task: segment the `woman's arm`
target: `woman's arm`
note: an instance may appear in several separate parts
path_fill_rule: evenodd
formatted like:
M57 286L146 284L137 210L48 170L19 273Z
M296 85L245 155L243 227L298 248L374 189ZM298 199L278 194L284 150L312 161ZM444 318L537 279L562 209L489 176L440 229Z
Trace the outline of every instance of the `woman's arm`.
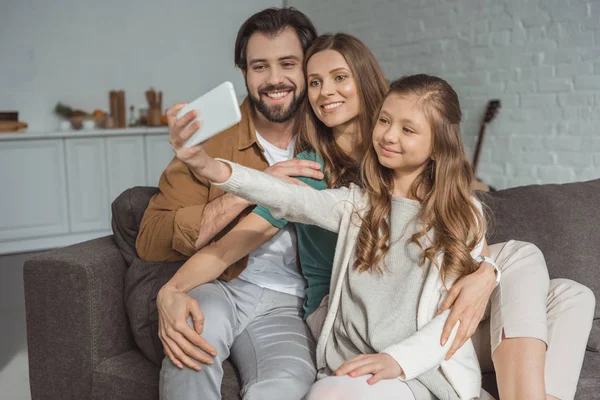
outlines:
M461 325L453 344L450 348L447 355L447 359L451 358L456 351L472 336L483 318L487 305L492 293L496 286L496 276L494 268L488 262L482 262L476 271L463 277L453 285L447 297L440 306L438 314L452 308L451 313L445 325L440 338L442 344L448 340L451 331L456 322L460 319ZM489 248L484 238L481 244L481 249L474 257L481 255L490 256Z
M235 227L219 240L205 247L190 258L165 285L178 291L186 293L193 288L216 279L230 266L271 239L279 230L262 217L254 213L250 213L247 217L241 220Z

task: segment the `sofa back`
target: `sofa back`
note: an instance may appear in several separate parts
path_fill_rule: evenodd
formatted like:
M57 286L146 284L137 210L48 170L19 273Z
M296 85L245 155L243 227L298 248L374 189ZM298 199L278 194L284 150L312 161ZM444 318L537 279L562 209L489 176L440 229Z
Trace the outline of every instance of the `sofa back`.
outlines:
M482 202L489 208L491 219L487 243L500 243L511 239L531 242L538 246L544 254L551 278L569 278L587 286L594 292L596 299L600 299L600 209L600 179L591 181L557 185L536 185L513 188L481 195ZM157 313L155 301L158 290L174 273L182 263L145 262L138 257L135 248L135 242L143 214L152 196L159 191L153 187L134 187L123 192L112 204L113 219L112 224L116 243L130 267L126 275L125 290L126 307L135 340L145 356L158 365L162 359L162 352L157 335ZM596 302L594 326L589 344L591 348L600 348L600 302Z
M532 185L503 190L483 195L482 200L491 210L492 219L488 237L488 243L504 242L511 239L531 242L539 247L543 253L549 270L550 278L566 278L574 280L587 286L594 292L596 299L600 299L600 179L586 182L563 184ZM596 302L595 319L600 318L600 302Z

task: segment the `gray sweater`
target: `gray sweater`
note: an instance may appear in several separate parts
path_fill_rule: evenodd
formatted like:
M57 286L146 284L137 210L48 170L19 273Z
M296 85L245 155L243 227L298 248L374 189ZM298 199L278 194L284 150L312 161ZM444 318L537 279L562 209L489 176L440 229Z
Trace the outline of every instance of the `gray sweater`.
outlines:
M390 218L391 224L391 245L382 268L383 273L371 272L360 272L353 268L355 256L352 260L342 287L338 313L332 331L325 346L325 356L327 364L326 374L330 374L347 361L361 354L373 354L382 352L389 347L417 333L417 310L419 300L431 263L420 264L421 249L411 242L411 238L418 230L419 226L416 217L421 207L418 201L393 196ZM431 399L433 395L442 400L458 400L457 394L445 378L438 367L430 370L407 382L417 399Z

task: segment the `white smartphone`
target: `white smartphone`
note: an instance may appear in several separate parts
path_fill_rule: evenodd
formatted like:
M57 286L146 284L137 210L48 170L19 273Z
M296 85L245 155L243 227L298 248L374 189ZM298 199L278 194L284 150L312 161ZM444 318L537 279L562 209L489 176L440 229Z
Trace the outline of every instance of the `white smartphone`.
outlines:
M188 112L192 110L197 110L198 114L196 118L189 123L191 124L197 120L201 121L201 126L187 141L184 146L189 148L203 142L240 122L241 118L241 114L232 82L226 81L195 100L189 103L178 112L177 119L181 118Z

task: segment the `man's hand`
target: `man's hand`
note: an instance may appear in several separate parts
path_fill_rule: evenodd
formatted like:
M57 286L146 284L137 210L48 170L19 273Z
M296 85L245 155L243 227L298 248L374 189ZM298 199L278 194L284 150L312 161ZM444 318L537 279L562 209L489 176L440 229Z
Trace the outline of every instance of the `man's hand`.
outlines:
M323 179L323 174L320 170L321 165L317 162L306 160L294 159L290 160L279 162L265 169L264 172L287 182L299 185L310 186L292 177L306 177L319 180Z
M213 364L213 359L198 349L194 345L214 357L216 353L215 349L200 336L204 326L204 317L196 300L185 293L176 290L165 285L160 290L157 297L157 305L159 317L159 337L163 345L166 354L176 366L182 369L184 365L199 371L202 367L195 360L208 364ZM194 324L194 330L188 324L187 319L191 314Z
M352 377L362 376L368 374L373 374L373 376L366 382L371 385L383 379L392 379L397 378L402 375L403 370L393 357L386 353L378 353L380 354L360 355L344 363L335 371L335 375L339 376L347 374Z
M440 306L437 316L452 307L452 310L444 326L441 339L441 346L445 345L457 321L461 322L456 336L451 347L446 356L446 360L449 360L460 347L473 335L484 315L486 307L492 292L496 286L494 270L488 263L482 263L478 270L464 277L454 284L451 289L448 296Z

